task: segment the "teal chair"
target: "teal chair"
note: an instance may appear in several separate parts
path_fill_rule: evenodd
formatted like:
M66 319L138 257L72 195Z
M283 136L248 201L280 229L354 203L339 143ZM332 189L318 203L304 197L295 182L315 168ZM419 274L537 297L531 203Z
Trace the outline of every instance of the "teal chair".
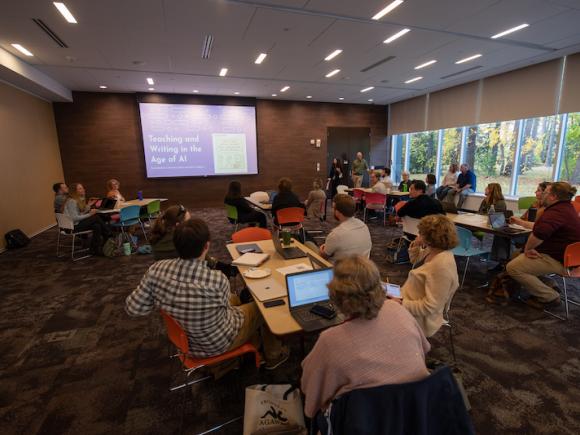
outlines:
M518 210L527 210L537 201L536 197L520 197L518 200Z
M471 231L462 227L456 226L457 231L459 239L459 246L458 246L452 250L454 256L459 257L467 257L466 263L461 282L460 289L464 288L463 287L465 278L468 268L471 257L476 256L489 255L490 251L486 249L473 247L472 243L473 235Z
M125 207L120 210L120 220L117 222L111 223L111 226L121 230L122 238L126 239L131 244L135 245L129 233L125 231L125 228L128 228L134 225L140 225L144 236L146 241L148 241L147 235L145 231L143 223L140 218L140 211L141 207L137 205L133 205L131 206Z

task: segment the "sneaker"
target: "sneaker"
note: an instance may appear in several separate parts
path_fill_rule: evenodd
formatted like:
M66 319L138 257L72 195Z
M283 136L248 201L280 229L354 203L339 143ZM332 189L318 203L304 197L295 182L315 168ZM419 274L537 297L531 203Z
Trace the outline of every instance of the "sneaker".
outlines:
M267 361L265 365L265 369L268 370L274 370L280 366L284 363L289 359L290 354L289 350L287 350L282 352L277 360L271 361Z
M546 303L541 301L535 296L531 296L524 302L533 308L540 310L550 309L557 308L561 305L561 301L559 296L552 301Z

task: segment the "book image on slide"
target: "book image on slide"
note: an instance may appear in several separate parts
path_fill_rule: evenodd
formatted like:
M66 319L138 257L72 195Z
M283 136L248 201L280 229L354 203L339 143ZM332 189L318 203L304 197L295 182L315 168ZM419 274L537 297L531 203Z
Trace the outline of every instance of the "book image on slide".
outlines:
M220 133L213 133L212 138L214 165L214 174L248 173L248 169L246 147L246 138L245 134Z

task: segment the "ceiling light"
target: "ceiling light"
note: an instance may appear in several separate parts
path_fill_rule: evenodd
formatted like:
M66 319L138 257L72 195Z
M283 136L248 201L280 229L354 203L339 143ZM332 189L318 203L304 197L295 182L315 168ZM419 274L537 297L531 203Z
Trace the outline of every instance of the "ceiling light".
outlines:
M336 57L340 54L341 54L343 50L339 49L338 49L336 50L335 50L326 57L324 59L325 61L329 61Z
M372 102L375 100L371 99L368 99L368 102Z
M332 71L325 75L326 78L329 78L337 74L341 71L340 69L336 69Z
M403 0L395 0L380 11L371 18L374 20L378 20L382 18L384 16L403 3Z
M272 94L272 97L277 97L277 94L273 93L275 94Z
M256 58L255 63L256 64L261 64L266 57L268 55L265 53L260 53L258 57Z
M339 100L342 100L340 101L344 100L344 97L339 97Z
M360 91L362 93L368 92L369 91L375 88L373 87L375 86L371 86L366 88L365 88Z
M309 95L305 97L308 99L311 99L312 97L313 96Z
M21 45L19 44L11 44L13 47L22 53L27 56L34 56L32 53Z
M194 92L192 93L196 93L200 92L196 89L192 91Z
M149 85L154 85L154 80L151 78L147 78L146 80Z
M422 79L424 77L419 76L417 77L415 77L404 82L406 84L412 83L418 81Z
M226 76L227 72L228 72L228 68L221 68L220 73L219 71L219 76L223 77Z
M491 35L491 39L496 39L515 32L525 28L529 26L529 24L525 23L509 29L499 33L492 36Z
M290 86L284 86L281 90L280 88L280 92L286 92L289 88L290 90Z
M100 85L99 88L102 89L107 89L107 86L103 85Z
M382 41L386 44L388 44L392 42L401 37L410 31L409 27L404 29L396 33L388 38L384 41Z
M64 3L60 2L53 2L54 5L63 16L66 20L67 22L75 24L77 23L77 21L70 11L68 9Z
M233 93L236 95L239 95L241 93L237 91Z
M150 91L154 91L156 89L152 87L151 87L147 89Z
M461 59L455 62L455 64L460 64L471 61L472 60L476 59L482 56L482 54L478 54L465 58Z
M433 64L437 62L437 60L431 60L415 67L414 69L417 70L424 68Z

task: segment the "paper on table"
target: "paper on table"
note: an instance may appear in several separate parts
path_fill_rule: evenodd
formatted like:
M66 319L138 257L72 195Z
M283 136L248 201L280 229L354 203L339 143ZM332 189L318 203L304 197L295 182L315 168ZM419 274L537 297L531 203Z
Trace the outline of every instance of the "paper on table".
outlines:
M288 274L307 271L312 270L312 266L306 263L301 263L293 265L284 267L275 270L284 276Z

